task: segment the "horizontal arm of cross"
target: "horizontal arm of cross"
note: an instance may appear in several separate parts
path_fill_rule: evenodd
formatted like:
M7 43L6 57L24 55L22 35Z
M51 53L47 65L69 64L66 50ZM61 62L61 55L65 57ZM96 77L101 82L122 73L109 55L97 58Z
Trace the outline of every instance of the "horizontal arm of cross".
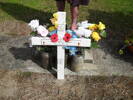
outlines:
M69 41L70 42L66 42L62 39L63 40L59 40L56 42L51 42L51 39L48 37L39 37L35 36L37 37L31 37L31 43L32 47L34 45L44 45L59 46L70 46L85 47L90 47L91 45L91 39L79 38L74 38Z

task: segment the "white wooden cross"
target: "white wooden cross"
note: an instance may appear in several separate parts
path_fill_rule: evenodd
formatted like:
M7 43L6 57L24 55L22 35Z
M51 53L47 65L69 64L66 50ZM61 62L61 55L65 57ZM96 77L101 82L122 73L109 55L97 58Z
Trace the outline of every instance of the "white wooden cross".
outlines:
M91 43L91 40L90 39L80 38L76 38L72 39L68 42L65 42L63 39L64 36L66 31L65 28L66 30L66 12L58 12L58 29L57 27L58 41L56 42L51 42L51 39L48 37L40 37L34 36L36 37L31 37L31 43L32 47L34 45L44 45L44 46L48 45L57 46L57 78L60 79L64 79L64 68L65 64L64 66L65 62L65 51L64 46L70 46L85 47L90 47Z

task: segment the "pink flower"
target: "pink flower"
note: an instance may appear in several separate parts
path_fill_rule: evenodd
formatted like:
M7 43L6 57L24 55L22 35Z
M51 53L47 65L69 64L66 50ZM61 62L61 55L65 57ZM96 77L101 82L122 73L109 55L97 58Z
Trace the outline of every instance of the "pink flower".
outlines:
M44 26L40 25L41 26L37 27L37 31L39 35L40 33L40 35L45 37L46 36L47 36L49 32L48 31Z
M52 42L57 42L58 40L58 35L56 34L52 34L54 35L50 35L52 36L50 37Z
M63 39L65 42L69 42L71 38L71 35L68 33L66 33L63 38Z

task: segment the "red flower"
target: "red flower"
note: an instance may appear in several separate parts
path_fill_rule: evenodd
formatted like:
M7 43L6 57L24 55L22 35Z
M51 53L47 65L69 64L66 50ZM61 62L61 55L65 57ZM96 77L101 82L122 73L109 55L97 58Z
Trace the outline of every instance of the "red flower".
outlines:
M50 35L52 36L50 37L52 42L57 42L58 40L58 35L56 34L52 34L54 35Z
M71 38L71 35L68 33L67 32L64 36L63 40L66 42L69 42Z

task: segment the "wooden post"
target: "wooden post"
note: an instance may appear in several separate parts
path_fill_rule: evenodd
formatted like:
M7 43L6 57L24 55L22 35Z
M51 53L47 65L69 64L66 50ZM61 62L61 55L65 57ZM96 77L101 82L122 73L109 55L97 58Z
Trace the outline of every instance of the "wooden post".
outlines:
M65 64L64 66L65 62L65 48L64 50L63 46L57 46L57 78L60 79L64 79L64 68ZM66 12L58 12L58 27L57 32L59 39L60 42L63 41L63 38L65 34L66 26Z
M65 51L63 47L62 46L58 46L57 49L57 60L58 58L57 63L57 78L60 79L64 79L64 68L65 64L64 66L65 62L64 63L65 59Z

